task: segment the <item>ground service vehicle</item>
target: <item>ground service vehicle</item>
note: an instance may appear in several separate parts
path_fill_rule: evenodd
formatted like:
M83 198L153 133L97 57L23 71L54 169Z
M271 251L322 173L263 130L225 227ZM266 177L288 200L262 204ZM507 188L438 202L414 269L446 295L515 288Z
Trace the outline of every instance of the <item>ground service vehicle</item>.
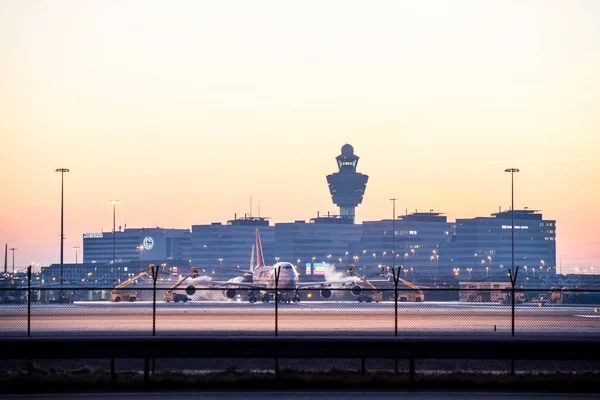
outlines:
M360 276L356 271L356 267L351 263L348 267L348 275L358 277L360 282L371 289L365 295L361 294L357 297L358 301L364 301L369 302L373 301L378 302L383 300L383 292L376 287L373 283L379 282L374 280L369 281L364 276ZM409 291L400 289L398 291L398 300L402 302L418 302L423 301L425 297L423 292L419 287L408 281L397 276L399 285L401 283L414 290ZM379 270L379 274L387 278L385 281L378 281L387 286L390 286L390 281L393 277L387 266L381 266ZM393 285L386 292L392 293L391 299L394 299Z
M172 292L179 287L183 283L188 279L191 278L193 279L198 277L198 267L192 266L190 270L190 274L186 276L181 279L170 288L164 295L164 301L167 302L173 301L174 302L186 302L191 299L186 294L174 293Z
M137 299L137 292L122 292L118 290L121 289L136 281L138 279L144 276L152 277L152 265L148 271L143 271L139 273L139 274L116 286L110 293L109 300L113 302L119 302L124 301L135 302Z

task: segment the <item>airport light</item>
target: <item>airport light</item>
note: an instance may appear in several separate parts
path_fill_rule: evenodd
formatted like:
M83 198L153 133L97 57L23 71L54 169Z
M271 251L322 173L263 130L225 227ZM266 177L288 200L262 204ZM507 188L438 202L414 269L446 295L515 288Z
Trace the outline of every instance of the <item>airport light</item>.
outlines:
M61 173L61 231L60 235L61 239L60 244L60 284L62 290L63 278L63 266L64 232L64 173L70 170L66 168L59 168L54 171Z
M12 251L12 273L14 278L15 272L15 263L14 261L15 257L14 254L16 249L17 251L17 248L10 248L9 251Z
M511 173L511 207L512 221L511 225L512 239L511 243L512 251L512 268L513 274L515 269L514 261L515 255L514 244L515 246L514 229L514 173L518 173L520 169L514 168L509 168L504 171Z
M116 204L120 204L122 202L119 200L110 200L108 203L113 205L113 227L112 231L113 237L113 266L116 265L116 224Z
M71 248L75 250L75 264L79 263L78 262L78 251L80 248L79 246L75 246Z

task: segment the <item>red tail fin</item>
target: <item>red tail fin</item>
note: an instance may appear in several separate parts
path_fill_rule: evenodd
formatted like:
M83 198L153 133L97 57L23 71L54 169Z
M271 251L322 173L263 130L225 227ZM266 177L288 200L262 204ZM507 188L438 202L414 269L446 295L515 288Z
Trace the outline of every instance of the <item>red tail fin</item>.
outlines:
M263 253L261 241L258 229L256 229L256 249L257 261L256 266L258 267L265 266L264 258Z

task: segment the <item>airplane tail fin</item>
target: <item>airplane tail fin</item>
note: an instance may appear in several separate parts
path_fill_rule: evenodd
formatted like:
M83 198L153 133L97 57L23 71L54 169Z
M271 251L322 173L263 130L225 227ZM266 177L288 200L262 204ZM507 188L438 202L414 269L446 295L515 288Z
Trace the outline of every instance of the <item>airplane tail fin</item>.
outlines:
M249 272L253 272L254 268L254 261L255 245L252 245L251 254L250 264L249 268Z
M261 241L258 229L256 229L256 252L257 258L256 267L266 266L265 265L263 253Z

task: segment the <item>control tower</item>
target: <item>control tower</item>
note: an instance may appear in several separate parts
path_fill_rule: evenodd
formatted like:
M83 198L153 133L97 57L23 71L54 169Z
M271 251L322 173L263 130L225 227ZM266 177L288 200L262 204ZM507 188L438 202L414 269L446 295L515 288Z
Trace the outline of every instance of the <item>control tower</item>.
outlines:
M355 216L355 209L362 201L368 179L367 175L355 172L359 158L355 155L353 147L349 144L345 144L341 150L341 154L336 157L339 171L326 176L333 203L340 207L340 216L354 220Z

